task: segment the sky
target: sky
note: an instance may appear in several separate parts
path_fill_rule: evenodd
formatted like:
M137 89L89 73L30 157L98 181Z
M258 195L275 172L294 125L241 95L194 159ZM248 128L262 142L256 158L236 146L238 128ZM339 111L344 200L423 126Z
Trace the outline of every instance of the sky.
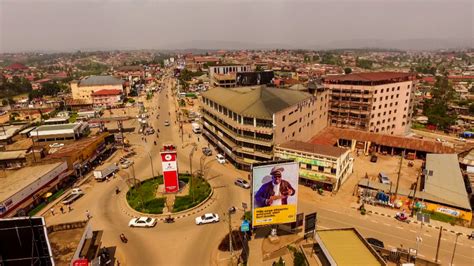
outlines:
M474 1L460 0L318 0L311 1L295 0L216 0L212 1L200 0L0 0L0 52L101 50L124 49L243 48L296 48L313 49L374 47L412 48L438 46L474 46Z

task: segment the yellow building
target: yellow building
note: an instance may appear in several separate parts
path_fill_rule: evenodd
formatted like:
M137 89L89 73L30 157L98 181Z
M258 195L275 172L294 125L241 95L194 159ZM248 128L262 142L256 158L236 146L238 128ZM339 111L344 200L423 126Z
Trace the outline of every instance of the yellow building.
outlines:
M124 91L123 87L124 81L118 78L111 76L89 76L78 81L76 80L71 82L71 87L72 95L73 99L78 100L83 100L87 103L92 103L92 99L91 94L97 91L102 90L119 90L122 92Z

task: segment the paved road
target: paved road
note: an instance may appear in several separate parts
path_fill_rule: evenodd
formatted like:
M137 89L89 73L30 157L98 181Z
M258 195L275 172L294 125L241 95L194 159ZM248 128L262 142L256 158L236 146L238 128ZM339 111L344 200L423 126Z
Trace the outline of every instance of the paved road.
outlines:
M222 238L228 231L228 217L224 214L229 206L241 206L241 202L249 203L249 191L232 185L236 176L245 177L244 173L234 169L231 165L219 165L212 156L205 159L205 172L215 192L212 198L213 203L204 212L217 212L222 218L220 223L201 226L196 226L193 221L197 214L179 219L173 224L159 223L155 229L127 228L129 217L122 211L123 207L114 192L116 186L120 186L124 192L127 185L120 177L109 182L99 183L92 182L83 186L87 194L72 205L74 209L71 213L47 217L47 223L52 224L68 221L74 221L85 218L85 210L89 210L93 217L91 221L94 229L104 230L103 246L117 246L118 258L122 264L133 265L210 265L213 252ZM362 216L354 210L332 201L329 196L322 197L302 186L299 201L299 211L307 213L318 211L319 228L357 227L364 236L380 238L389 247L399 247L401 243L405 248L416 247L415 239L420 230L418 226L400 223L392 219L373 215ZM151 120L155 128L161 128L157 146L153 145L154 136L149 136L146 143L136 134L126 135L139 154L134 159L135 163L134 168L136 178L143 180L151 176L149 152L152 157L155 174L161 171L159 148L164 143L173 143L178 145L178 163L181 172L189 169L189 153L193 146L181 147L181 138L178 133L178 127L174 123L174 107L170 100L172 82L168 79L164 90L153 99L152 106L149 111L154 113ZM455 259L455 265L474 265L472 255L474 242L460 237ZM434 259L437 235L437 231L430 228L423 228L422 232L423 242L420 247L420 254L428 259ZM440 256L443 265L450 260L455 236L450 233L444 233ZM194 169L198 168L202 154L199 147L193 158ZM185 134L184 142L205 145L203 139L198 143L194 134L190 140ZM118 236L123 232L130 240L126 245L120 242ZM169 128L163 125L164 119L173 123ZM233 226L238 227L238 219L233 219ZM155 120L157 112L161 117ZM243 213L239 210L238 217ZM131 169L127 172L132 175ZM172 117L168 115L169 109Z

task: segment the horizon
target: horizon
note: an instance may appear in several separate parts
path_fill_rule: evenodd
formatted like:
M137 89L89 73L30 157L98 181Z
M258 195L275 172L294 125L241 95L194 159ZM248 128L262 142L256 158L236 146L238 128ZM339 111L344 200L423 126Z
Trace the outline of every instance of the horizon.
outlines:
M452 1L422 1L395 1L383 0L361 1L290 1L286 0L274 1L263 0L258 2L225 0L221 1L180 0L174 2L159 0L141 0L133 2L129 0L91 1L71 1L66 3L54 0L35 1L31 0L0 0L0 53L35 52L59 52L121 50L163 50L216 49L233 50L288 49L292 50L376 49L423 50L473 48L473 3L464 0Z

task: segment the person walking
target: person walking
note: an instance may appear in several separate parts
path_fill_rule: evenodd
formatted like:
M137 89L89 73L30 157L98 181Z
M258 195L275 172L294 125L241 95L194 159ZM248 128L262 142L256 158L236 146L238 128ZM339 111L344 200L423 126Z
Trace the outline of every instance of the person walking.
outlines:
M71 212L72 210L72 208L70 204L67 205L68 209L68 212Z
M89 210L86 210L85 214L86 212L86 217L88 221L89 219L90 221L91 217Z
M51 208L50 211L53 217L55 215L54 208Z
M60 208L61 213L64 214L64 209L62 205Z

